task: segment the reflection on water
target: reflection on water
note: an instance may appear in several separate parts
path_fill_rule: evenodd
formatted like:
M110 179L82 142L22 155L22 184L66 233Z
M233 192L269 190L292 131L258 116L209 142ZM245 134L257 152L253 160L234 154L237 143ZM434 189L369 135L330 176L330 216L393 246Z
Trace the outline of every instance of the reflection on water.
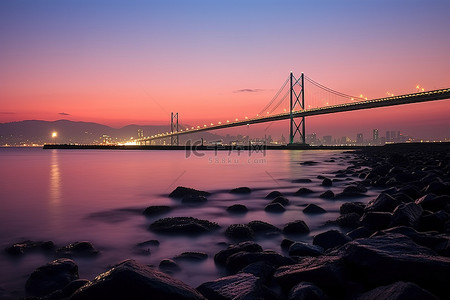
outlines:
M58 150L54 149L56 150L52 150L51 157L50 167L49 186L50 204L53 209L56 206L60 205L61 199L61 177L58 159Z

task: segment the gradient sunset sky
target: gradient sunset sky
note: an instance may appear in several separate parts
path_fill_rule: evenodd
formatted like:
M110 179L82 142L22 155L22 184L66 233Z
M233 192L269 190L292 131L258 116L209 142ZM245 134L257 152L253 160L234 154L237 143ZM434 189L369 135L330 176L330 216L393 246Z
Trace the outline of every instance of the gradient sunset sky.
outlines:
M96 122L116 127L131 124L169 124L171 111L180 113L180 122L194 125L256 115L273 96L292 70L298 76L301 72L326 86L347 94L375 98L384 97L388 92L398 94L415 92L417 84L428 90L450 87L450 0L386 0L298 1L269 0L211 1L59 0L1 0L0 5L0 123L32 119L49 120L65 119ZM417 137L450 138L450 100L307 118L307 133L317 132L319 137L326 134L352 136L357 132L368 132L377 127L383 136L385 130L397 130ZM288 120L272 125L269 134L288 133ZM267 130L266 124L255 126L255 132Z

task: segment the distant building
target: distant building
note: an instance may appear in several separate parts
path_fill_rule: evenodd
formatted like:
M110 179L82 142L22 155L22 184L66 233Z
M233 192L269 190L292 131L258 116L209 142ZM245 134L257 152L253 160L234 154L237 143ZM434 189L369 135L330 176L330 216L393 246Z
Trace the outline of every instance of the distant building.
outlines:
M363 137L363 133L358 133L357 135L356 142L357 144L362 145L364 141Z
M391 136L389 131L386 131L386 142L392 141L391 140Z
M315 145L317 142L317 138L316 133L314 133L306 135L306 143L308 144Z
M332 143L332 136L328 135L329 136L323 136L323 144L326 145L331 145Z
M373 129L373 143L375 144L379 144L379 133L378 129Z
M102 143L105 144L112 144L112 138L109 136L105 134L103 134L101 140L102 138Z
M137 132L137 133L138 138L143 138L144 137L143 130L142 129L138 129Z

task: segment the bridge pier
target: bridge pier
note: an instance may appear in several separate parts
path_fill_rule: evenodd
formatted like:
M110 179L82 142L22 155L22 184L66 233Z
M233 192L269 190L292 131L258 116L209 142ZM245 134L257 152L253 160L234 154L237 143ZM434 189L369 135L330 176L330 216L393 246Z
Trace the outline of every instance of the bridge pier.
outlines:
M300 121L298 124L293 116L293 112L297 104L303 111L305 107L304 104L304 76L303 72L299 79L296 79L292 72L290 74L290 134L289 143L292 144L294 143L294 139L297 133L299 134L300 140L302 144L306 144L305 137L305 117L299 117Z
M178 126L178 112L174 114L175 113L171 112L171 133L178 132L179 127ZM179 138L178 134L176 135L171 135L171 143L172 147L174 145L178 146L179 144Z

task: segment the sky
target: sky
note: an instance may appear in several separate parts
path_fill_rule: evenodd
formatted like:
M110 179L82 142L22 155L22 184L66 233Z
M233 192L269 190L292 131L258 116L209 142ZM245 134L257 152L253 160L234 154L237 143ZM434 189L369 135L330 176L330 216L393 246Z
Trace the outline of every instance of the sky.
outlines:
M389 93L401 94L415 92L418 84L426 90L450 87L450 2L445 0L296 0L240 0L194 1L182 0L141 1L131 0L1 0L0 5L0 123L33 119L50 120L65 119L100 123L115 127L131 124L169 124L171 112L178 112L180 123L194 125L256 115L274 95L291 71L298 77L302 72L329 88L351 95L363 95L369 98L385 97ZM420 138L450 138L450 100L306 118L307 132L321 135L352 136L359 132L370 134L373 128L398 131ZM288 135L289 121L279 121L272 125L264 124L245 129L233 129L234 133ZM305 102L311 101L305 88Z

